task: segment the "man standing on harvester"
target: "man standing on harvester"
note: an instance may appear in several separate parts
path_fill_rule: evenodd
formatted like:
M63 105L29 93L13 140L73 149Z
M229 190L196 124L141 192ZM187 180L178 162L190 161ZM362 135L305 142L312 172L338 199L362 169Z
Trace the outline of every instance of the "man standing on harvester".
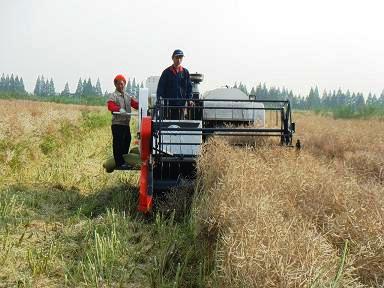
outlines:
M109 98L107 101L108 110L112 112L112 127L111 125L113 140L113 154L117 169L127 170L131 168L124 160L123 155L128 153L130 145L131 139L130 127L131 107L138 110L138 101L134 98L127 94L125 91L126 80L124 76L119 74L114 79L114 84L116 88L114 92L110 94Z
M175 98L181 100L169 100L165 102L165 105L170 106L177 106L174 108L168 108L164 117L171 120L179 120L184 118L185 111L181 107L186 106L186 101L192 99L192 84L190 78L189 71L185 68L181 66L184 55L181 50L177 49L172 54L173 65L167 68L163 71L158 83L157 92L157 102L161 99L165 99ZM188 101L188 105L193 105L193 101Z

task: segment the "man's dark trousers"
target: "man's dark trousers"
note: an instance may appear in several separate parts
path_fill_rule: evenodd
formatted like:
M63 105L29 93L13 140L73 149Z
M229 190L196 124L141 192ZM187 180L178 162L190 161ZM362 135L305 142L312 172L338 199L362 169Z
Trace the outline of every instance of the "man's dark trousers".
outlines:
M131 136L130 129L129 125L119 125L115 124L111 126L113 138L113 153L115 161L117 167L121 166L125 162L123 156L123 155L128 153L130 145L131 140Z

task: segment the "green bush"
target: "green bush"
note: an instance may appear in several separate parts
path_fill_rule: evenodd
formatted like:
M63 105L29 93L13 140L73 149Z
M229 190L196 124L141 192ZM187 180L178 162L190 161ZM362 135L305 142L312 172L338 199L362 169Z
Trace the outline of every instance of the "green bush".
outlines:
M89 128L91 129L104 127L110 124L111 122L111 118L109 113L107 112L103 113L97 112L93 112L86 111L82 112L83 121L83 125L85 128Z
M376 117L379 118L384 118L384 107L374 106L366 106L355 108L351 106L343 106L345 107L340 107L336 108L331 112L333 112L333 116L335 119L342 118L340 119L362 118L364 119Z
M56 149L58 145L57 140L54 136L50 135L46 135L42 140L42 141L39 146L40 146L41 151L46 155L50 153L55 149Z

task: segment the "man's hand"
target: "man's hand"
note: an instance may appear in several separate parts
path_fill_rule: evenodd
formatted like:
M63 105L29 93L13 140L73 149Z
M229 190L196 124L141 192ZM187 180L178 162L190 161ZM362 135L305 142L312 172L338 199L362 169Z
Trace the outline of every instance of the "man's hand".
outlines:
M122 113L126 113L126 110L124 108L120 108L119 112Z
M195 106L195 102L193 101L188 101L190 107L191 105L192 107Z

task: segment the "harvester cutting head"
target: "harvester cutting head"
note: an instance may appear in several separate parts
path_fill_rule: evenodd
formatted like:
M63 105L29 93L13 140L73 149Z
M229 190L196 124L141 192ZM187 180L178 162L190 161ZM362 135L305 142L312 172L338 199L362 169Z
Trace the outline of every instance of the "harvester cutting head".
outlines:
M141 116L140 133L140 147L142 160L140 184L139 211L147 212L152 208L152 195L194 180L196 159L199 154L201 145L210 137L215 135L237 137L278 137L281 145L292 147L292 137L295 130L295 125L292 121L290 100L266 100L252 99L238 89L228 88L221 88L209 92L201 96L198 91L191 100L193 105L178 106L172 104L181 99L159 99L154 107L148 109L147 116ZM196 79L195 86L203 80L201 74L191 74L191 80ZM266 125L268 114L277 125Z

